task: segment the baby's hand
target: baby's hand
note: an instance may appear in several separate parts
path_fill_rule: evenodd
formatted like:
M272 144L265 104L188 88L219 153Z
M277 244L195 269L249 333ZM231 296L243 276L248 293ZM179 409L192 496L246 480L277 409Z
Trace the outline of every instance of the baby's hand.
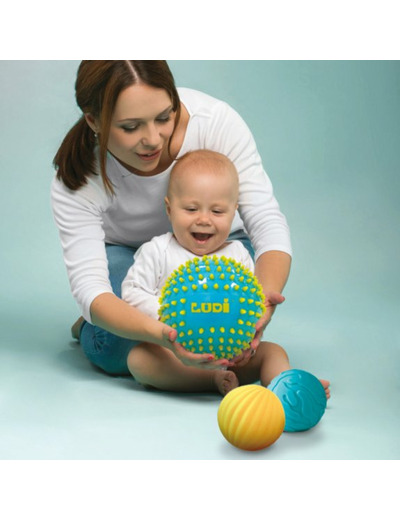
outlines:
M230 362L224 359L216 360L212 354L199 354L190 352L177 342L176 343L177 335L177 330L166 325L165 325L162 331L163 337L163 346L171 350L180 361L185 365L200 368L212 370L220 369L229 366Z
M232 363L233 367L241 367L246 365L255 354L256 350L257 349L249 347L245 350L239 355L232 359Z

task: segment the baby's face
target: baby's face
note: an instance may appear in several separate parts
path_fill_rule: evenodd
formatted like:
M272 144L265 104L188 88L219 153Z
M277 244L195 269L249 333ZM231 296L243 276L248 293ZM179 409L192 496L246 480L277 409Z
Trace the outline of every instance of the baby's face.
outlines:
M196 255L201 256L215 252L225 243L229 235L237 206L237 183L232 181L230 172L214 174L206 166L196 165L196 171L191 170L179 176L174 182L169 199L166 199L167 211L176 238L181 245Z

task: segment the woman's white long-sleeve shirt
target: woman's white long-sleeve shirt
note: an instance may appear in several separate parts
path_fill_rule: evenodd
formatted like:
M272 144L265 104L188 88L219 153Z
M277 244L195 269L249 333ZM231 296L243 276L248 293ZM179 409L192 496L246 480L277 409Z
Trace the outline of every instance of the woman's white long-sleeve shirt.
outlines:
M62 182L54 178L51 189L52 209L59 232L64 258L72 293L81 309L84 318L91 323L90 305L99 294L113 292L109 279L105 243L126 245L138 247L153 237L170 231L170 225L165 210L164 203L170 172L174 163L165 171L155 176L145 177L133 174L123 167L112 155L108 153L106 171L116 193L112 196L106 192L100 175L89 175L87 184L75 191L68 189ZM201 92L181 87L179 93L181 101L188 111L190 117L185 136L178 158L190 150L209 149L226 155L234 162L239 175L239 207L232 226L232 231L243 228L248 232L255 251L255 260L265 251L276 250L292 254L289 230L287 223L274 196L271 182L264 170L253 136L242 118L226 103Z

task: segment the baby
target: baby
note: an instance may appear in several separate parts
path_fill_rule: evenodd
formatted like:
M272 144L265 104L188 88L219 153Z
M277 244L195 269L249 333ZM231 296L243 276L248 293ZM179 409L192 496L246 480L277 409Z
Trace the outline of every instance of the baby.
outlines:
M165 199L166 209L173 231L154 238L140 247L122 285L122 299L158 320L159 297L165 282L172 272L188 260L205 255L232 257L254 272L254 263L248 251L240 240L229 240L230 231L238 203L239 184L237 172L232 162L222 154L206 150L198 150L186 154L178 160L172 170L167 195ZM240 385L253 383L260 380L262 385L267 386L275 376L290 368L288 357L283 348L276 344L262 341L249 357L250 348L245 356L232 362L221 360L216 370L206 370L197 367L185 365L169 350L157 344L141 343L133 348L128 357L128 367L134 378L143 385L162 390L185 392L218 391L223 395ZM329 382L322 382L327 392Z

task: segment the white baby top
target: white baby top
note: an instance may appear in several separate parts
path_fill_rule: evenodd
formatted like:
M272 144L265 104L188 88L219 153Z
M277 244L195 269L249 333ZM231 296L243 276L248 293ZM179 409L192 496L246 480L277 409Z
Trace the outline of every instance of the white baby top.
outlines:
M130 304L143 312L156 319L158 318L159 298L163 287L167 279L176 268L197 256L181 246L170 232L154 238L140 247L134 256L134 263L128 271L127 275L122 284L122 298ZM254 264L249 253L240 241L235 240L228 243L217 252L209 255L220 257L232 258L241 263L254 273Z
M165 211L164 203L170 172L174 163L165 171L155 176L145 177L130 173L109 153L107 163L107 174L114 187L115 193L112 197L106 192L100 175L89 175L87 184L76 191L69 190L62 182L54 178L51 191L53 213L58 227L66 266L72 292L86 320L91 322L90 305L99 294L112 291L109 279L105 243L120 244L138 247L153 237L171 230ZM225 154L234 162L239 174L239 208L232 226L232 231L243 228L248 232L254 248L256 260L264 251L277 250L292 254L288 224L274 196L271 182L264 170L252 134L243 120L228 104L201 92L185 88L179 88L179 95L190 116L185 138L178 157L191 150L210 149Z

